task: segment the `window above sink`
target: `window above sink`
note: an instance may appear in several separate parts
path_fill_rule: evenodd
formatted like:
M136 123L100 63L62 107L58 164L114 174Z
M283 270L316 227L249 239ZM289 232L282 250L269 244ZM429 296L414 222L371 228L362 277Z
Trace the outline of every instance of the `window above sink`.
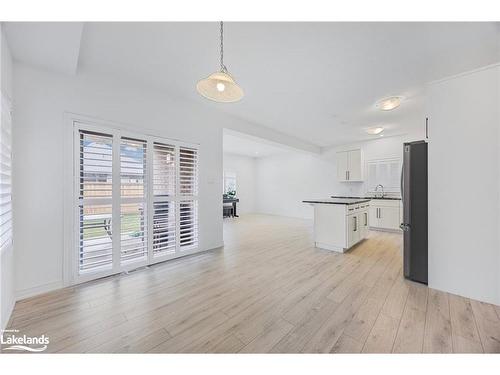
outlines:
M367 193L374 196L380 196L382 193L380 186L378 191L375 190L378 185L382 185L385 196L394 196L400 194L400 182L402 163L400 158L388 158L384 159L376 159L367 161L366 165L367 173L366 185Z

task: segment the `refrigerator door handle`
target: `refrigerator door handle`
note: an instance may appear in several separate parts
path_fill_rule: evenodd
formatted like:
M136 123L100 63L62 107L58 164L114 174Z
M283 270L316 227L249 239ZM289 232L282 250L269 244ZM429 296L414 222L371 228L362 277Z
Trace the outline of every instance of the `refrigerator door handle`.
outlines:
M404 165L402 165L401 173L400 186L401 196L403 203L404 201Z

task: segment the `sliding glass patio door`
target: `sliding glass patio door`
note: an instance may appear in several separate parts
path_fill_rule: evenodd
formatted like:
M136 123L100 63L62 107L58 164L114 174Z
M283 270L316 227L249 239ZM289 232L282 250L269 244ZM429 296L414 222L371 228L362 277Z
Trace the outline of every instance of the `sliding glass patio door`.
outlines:
M196 146L147 135L133 134L116 129L74 122L75 154L76 235L77 239L74 281L79 282L129 270L180 256L198 250L198 150Z

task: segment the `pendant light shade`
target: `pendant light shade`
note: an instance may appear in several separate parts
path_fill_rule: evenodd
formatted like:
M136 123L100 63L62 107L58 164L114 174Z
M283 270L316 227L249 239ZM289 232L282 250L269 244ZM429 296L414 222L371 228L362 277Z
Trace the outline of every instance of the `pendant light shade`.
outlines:
M223 22L220 22L220 71L213 73L206 78L199 81L196 87L199 93L206 98L214 101L226 103L239 101L244 95L243 91L236 83L232 76L228 72L223 60Z
M206 98L214 101L227 103L239 101L244 96L243 91L229 74L224 72L215 72L205 79L199 81L196 86L199 93Z

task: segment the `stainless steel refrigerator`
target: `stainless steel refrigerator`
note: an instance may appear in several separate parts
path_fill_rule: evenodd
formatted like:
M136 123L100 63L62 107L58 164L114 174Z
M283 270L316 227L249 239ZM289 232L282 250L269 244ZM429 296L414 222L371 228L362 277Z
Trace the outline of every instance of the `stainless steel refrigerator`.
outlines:
M404 238L403 242L404 250L403 254L404 260L403 268L405 278L415 281L427 284L428 279L428 169L427 143L423 141L404 143L403 148L403 165L401 179L401 190L403 206L403 222L400 227L403 231Z

